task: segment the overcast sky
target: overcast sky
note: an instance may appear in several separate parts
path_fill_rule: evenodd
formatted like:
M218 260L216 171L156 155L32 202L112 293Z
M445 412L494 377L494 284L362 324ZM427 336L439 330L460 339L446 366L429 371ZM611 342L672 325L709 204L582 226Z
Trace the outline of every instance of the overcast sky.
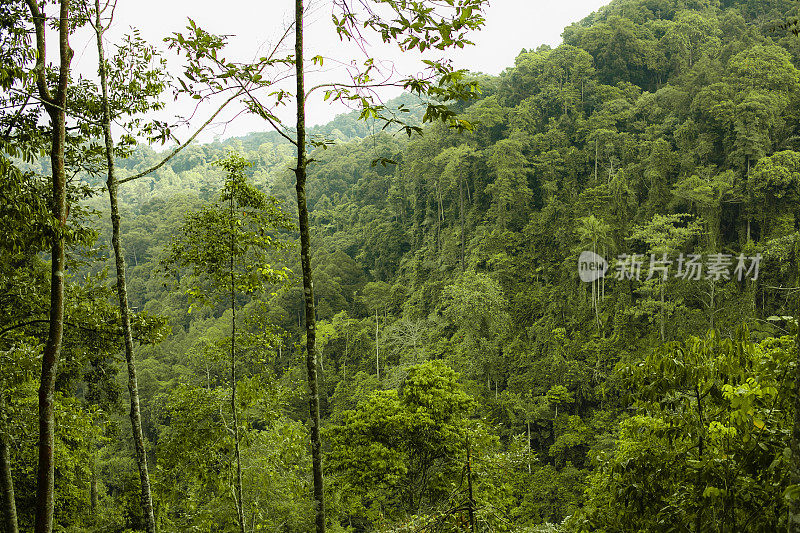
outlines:
M243 60L259 57L267 49L272 47L291 19L293 2L289 0L225 0L221 2L203 2L179 0L118 0L114 22L107 38L112 43L132 26L137 27L145 39L162 47L161 39L173 32L184 31L189 16L200 26L213 33L231 35L227 58ZM608 0L493 0L485 13L486 23L483 30L472 35L475 46L449 53L457 67L496 75L511 65L521 49L533 49L542 44L559 45L564 27L583 18L607 3ZM307 17L306 42L307 58L317 54L345 61L359 57L358 49L341 44L332 28L328 0L315 0ZM203 140L210 140L216 136L227 137L268 129L260 118L242 115L225 126L219 125L203 136ZM96 70L93 35L79 34L73 37L72 46L76 53L73 64L81 72L92 76ZM401 72L420 72L417 54L403 56L376 40L372 55L391 59ZM313 124L326 122L347 109L316 101L308 105L309 121ZM187 114L191 108L185 105L170 105L172 113ZM170 66L176 69L180 64L169 51ZM212 112L209 108L198 110L199 118ZM232 117L233 109L226 118Z

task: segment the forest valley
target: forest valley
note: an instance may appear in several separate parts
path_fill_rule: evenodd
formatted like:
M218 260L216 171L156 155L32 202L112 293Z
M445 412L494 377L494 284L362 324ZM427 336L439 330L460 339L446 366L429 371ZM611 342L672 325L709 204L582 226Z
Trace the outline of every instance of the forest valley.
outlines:
M202 144L190 141L172 156L135 138L171 136L167 125L140 118L161 105L158 95L168 87L201 100L213 92L234 95L269 125L278 119L248 92L278 60L265 57L258 68L220 60L223 40L194 25L167 40L188 65L178 81L164 79L160 53L135 34L109 54L99 82L70 79L68 35L76 26L89 24L102 36L101 4L61 0L48 23L34 0L0 5L1 181L0 196L0 501L5 532L551 532L800 532L800 357L797 321L800 297L800 6L789 0L618 0L564 29L562 45L523 51L499 77L438 68L436 81L411 83L402 97L384 104L335 86L324 96L350 101L360 109L305 131L305 119L276 130ZM390 2L388 7L409 15L369 26L408 48L458 46L462 28L478 29L481 1ZM280 65L302 72L302 59L302 32L288 29L293 54ZM44 66L38 33L56 32ZM111 122L142 133L118 135Z

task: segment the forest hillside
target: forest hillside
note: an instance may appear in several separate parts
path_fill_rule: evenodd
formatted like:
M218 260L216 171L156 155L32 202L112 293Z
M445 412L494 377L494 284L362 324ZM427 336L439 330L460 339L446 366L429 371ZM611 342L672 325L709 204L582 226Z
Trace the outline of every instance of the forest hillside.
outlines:
M800 14L790 0L617 0L564 30L560 46L524 50L498 77L475 73L481 95L451 108L474 127L462 132L415 117L425 133L410 135L344 115L310 133L336 142L313 149L307 185L314 290L325 502L329 531L474 531L571 532L663 531L726 532L786 531L800 493L796 342L800 257L800 39L784 24ZM142 428L149 459L155 520L162 532L238 531L243 515L249 531L309 532L314 528L305 349L306 331L295 191L295 146L275 133L253 133L245 137L189 146L152 175L119 186L121 234L136 349ZM64 350L56 384L56 531L144 532L124 359L105 331L116 320L112 236L103 177L82 176L89 192L81 201L96 237L70 248ZM36 356L46 325L49 257L39 254L2 265L0 339L5 393L0 404L20 531L32 531L36 485ZM234 196L240 204L241 265L230 296L213 252L228 245L215 221L234 211ZM117 163L121 180L159 162L160 151L139 145ZM233 402L230 387L231 320L236 313L237 359ZM28 162L27 170L46 175L50 160Z

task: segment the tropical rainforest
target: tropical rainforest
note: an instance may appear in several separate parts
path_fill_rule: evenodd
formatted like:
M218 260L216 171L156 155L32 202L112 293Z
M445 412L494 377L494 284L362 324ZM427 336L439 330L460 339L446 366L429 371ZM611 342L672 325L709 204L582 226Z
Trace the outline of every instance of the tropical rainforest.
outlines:
M126 532L747 532L800 531L800 121L800 7L791 0L617 0L564 29L561 45L525 50L498 76L438 69L436 81L409 83L405 95L383 104L336 85L324 96L362 106L322 126L267 129L279 119L252 97L246 107L265 118L265 132L166 149L105 126L160 106L156 96L166 88L156 50L132 35L107 62L100 84L68 79L66 38L75 26L89 24L102 36L101 6L61 1L47 23L36 0L1 5L0 84L3 88L0 226L0 486L4 532ZM391 7L418 15L369 25L406 46L448 48L477 13L481 2L391 2ZM222 40L192 24L169 45L186 56L188 78L172 87L197 98L259 81L261 71L217 59ZM60 32L47 49L56 62L44 69L39 33ZM428 5L460 10L442 23L426 19ZM302 66L302 38L282 65ZM170 136L158 121L140 131ZM344 32L353 12L335 21ZM127 132L145 121L130 118Z

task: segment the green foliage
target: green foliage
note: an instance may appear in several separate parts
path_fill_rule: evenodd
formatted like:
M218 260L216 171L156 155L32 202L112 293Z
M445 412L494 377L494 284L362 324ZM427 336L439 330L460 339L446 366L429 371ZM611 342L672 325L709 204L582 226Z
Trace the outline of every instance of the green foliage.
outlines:
M232 498L234 478L232 441L229 437L232 422L230 408L229 392L225 386L206 388L178 385L154 397L154 415L158 440L157 451L161 457L156 474L156 494L162 506L162 527L167 531L181 531L190 526L205 532L236 529L234 502ZM308 459L305 452L306 432L299 423L283 418L277 409L279 397L259 379L240 380L237 396L241 406L243 485L244 500L248 505L248 518L253 527L268 530L283 526L287 531L300 532L308 529L312 515L310 503L302 495L309 489L306 475Z
M793 339L785 337L753 343L742 330L735 339L721 339L712 332L705 338L691 338L684 342L667 344L638 363L621 364L618 369L630 384L639 388L631 394L633 414L621 423L613 452L597 454L598 468L592 476L587 507L574 522L580 530L669 531L677 524L692 524L695 531L753 530L779 530L785 527L786 500L779 496L786 487L789 460L786 436L791 426L792 381L790 369L795 363L792 352Z
M91 466L96 447L102 442L102 433L107 420L100 409L57 391L55 398L56 426L54 454L57 466L55 473L55 488L59 495L55 510L55 521L61 527L88 527L93 521L90 508L89 491L91 480ZM11 474L14 480L17 499L17 510L20 530L28 530L34 526L34 499L36 483L37 431L36 409L37 401L37 385L32 376L27 381L11 385L5 381L3 404L0 414L0 428L11 443ZM23 358L32 355L31 350L18 347L2 354L5 363L24 368L28 364ZM7 360L7 355L24 360Z
M326 429L326 437L332 443L327 466L337 480L336 487L343 495L343 515L373 522L383 513L395 518L433 505L447 498L460 468L458 459L464 456L467 437L470 433L469 415L474 403L457 382L457 374L442 362L431 361L411 367L399 390L375 391L355 409L340 412L338 425Z
M792 35L764 32L793 9L789 2L618 0L564 31L564 44L525 51L500 76L471 76L436 63L419 78L401 80L412 93L386 105L369 99L368 85L379 81L377 60L352 66L359 89L330 85L311 90L359 109L311 130L308 196L317 315L321 405L332 530L372 531L469 530L465 466L469 444L477 531L782 531L788 502L797 493L787 480L795 362L785 334L795 328L786 289L797 284L798 200L798 44ZM280 251L295 238L277 204L294 211L293 140L274 132L190 146L151 176L127 183L120 193L131 298L143 344L140 378L145 429L156 459L156 495L165 531L234 529L228 373L222 352L231 318L227 298L233 273L239 329L244 486L257 528L303 532L311 529L305 420L303 293L293 276L300 263ZM42 140L4 137L0 218L4 247L0 283L2 357L6 410L2 422L13 442L29 440L25 411L34 397L33 369L43 317L47 264L39 256L50 230L43 182L48 162L36 160ZM104 355L115 317L98 286L107 258L91 262L76 253L84 288L73 288L61 392L73 392L113 412L115 364ZM414 3L380 2L380 20L363 3L337 2L337 23L344 37L372 30L408 49L458 47L482 17L475 2ZM188 32L169 44L189 54L181 92L199 98L248 87L248 110L275 121L263 94L274 90L266 68L291 66L291 58L264 57L254 66L224 60L224 39L191 24ZM119 428L110 428L98 456L100 504L97 526L117 531L139 527L135 468ZM758 279L676 279L677 255L717 253L762 257ZM587 249L607 258L612 270L590 286L579 281L575 260ZM119 161L121 179L157 164L161 154L140 145ZM638 253L643 262L640 281L614 277L614 255ZM75 524L87 524L85 493L74 490ZM648 275L648 264L665 256L673 261L669 275ZM411 140L376 131L378 124L427 135ZM31 490L30 471L15 465L20 494ZM14 76L14 62L2 57L0 83ZM34 130L38 117L22 114L19 132ZM173 285L158 270L164 259L172 260ZM85 488L85 469L63 477ZM64 450L86 459L87 442ZM170 335L154 315L171 317ZM110 230L98 222L102 250ZM143 52L137 66L159 61ZM311 63L328 67L329 57L315 56ZM280 91L271 96L284 104L291 95ZM748 325L753 340L736 331ZM0 112L3 130L12 118ZM28 517L30 501L19 502Z
M270 252L283 247L281 239L274 233L293 228L288 216L281 211L275 198L268 196L246 182L244 169L251 164L234 152L218 164L227 172L227 178L217 203L187 215L177 237L173 241L170 255L165 265L188 269L193 278L207 285L206 290L198 284L187 291L191 303L194 299L206 304L217 301L232 290L237 294L249 294L262 290L264 285L281 283L287 279L290 273L287 268L273 267L270 263Z
M470 379L482 379L488 376L498 377L503 371L502 350L501 346L508 333L510 319L507 312L507 302L500 285L487 274L468 271L442 290L442 296L438 310L446 322L443 325L452 332L447 357L456 368L462 368Z
M775 227L774 217L780 212L795 207L800 199L800 176L798 164L800 160L796 151L782 151L759 160L752 172L748 177L747 187L753 211L767 232L771 227ZM795 224L798 219L798 214L795 209Z

